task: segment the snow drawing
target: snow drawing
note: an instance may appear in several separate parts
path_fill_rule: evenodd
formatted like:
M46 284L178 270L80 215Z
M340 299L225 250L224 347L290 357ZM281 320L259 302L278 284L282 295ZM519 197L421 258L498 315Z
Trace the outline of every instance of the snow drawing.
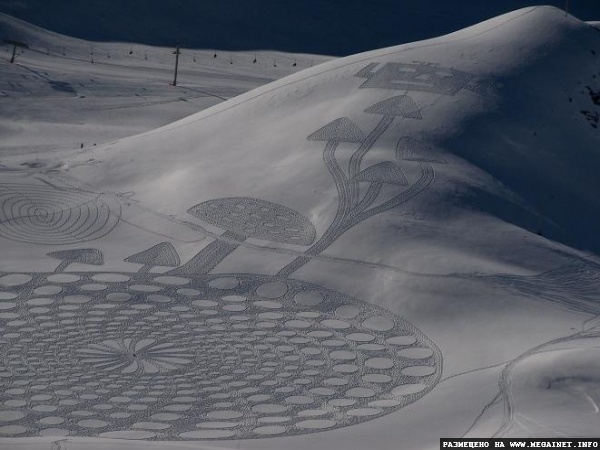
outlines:
M435 386L441 374L441 354L434 344L416 328L390 312L313 284L254 274L200 275L185 277L145 273L70 272L66 273L0 274L0 326L2 330L2 365L0 376L8 384L0 395L0 433L5 436L66 435L168 440L247 438L300 434L351 425L387 414L418 400Z
M459 91L467 86L474 77L471 74L453 69L443 68L434 65L421 63L412 64L400 63L387 63L381 68L375 72L372 71L377 67L378 63L371 63L356 74L357 77L367 78L360 88L371 88L392 89L434 93L444 95L454 95Z
M406 186L408 182L404 173L397 163L388 161L376 164L361 171L362 160L375 143L396 119L401 120L405 119L422 120L423 118L414 100L408 95L399 95L373 105L365 109L365 113L381 115L381 120L370 134L366 136L349 118L339 118L309 136L310 141L327 141L323 155L323 159L335 182L339 198L336 215L328 230L305 252L305 256L300 256L281 270L277 275L288 276L310 261L310 256L319 254L344 233L359 223L373 216L398 206L424 191L434 181L435 171L425 153L416 151L407 156L404 152L397 152L397 157L402 160L420 163L422 174L418 181L389 200L372 207L382 191L384 184ZM360 145L350 158L347 172L342 169L335 157L335 151L340 143ZM426 145L414 140L413 146L422 149L430 148ZM361 198L361 184L369 184ZM398 146L405 146L406 139L401 137ZM444 162L441 158L435 162Z
M0 236L16 241L27 243L47 245L64 245L96 240L111 232L119 222L121 214L121 206L116 202L112 202L108 196L76 190L58 189L45 185L10 183L0 184Z
M157 266L172 267L176 267L180 265L180 258L177 252L171 243L167 242L163 242L149 249L129 257L124 261L143 265L138 272L145 273L149 272L152 268Z
M314 241L316 232L314 226L305 217L289 208L259 199L241 197L212 200L195 206L187 212L211 224L226 230L220 238L226 238L240 243L250 237L268 241L294 244L309 245ZM209 273L223 258L236 249L238 245L216 240L185 265L171 272L175 274L196 273Z
M61 262L53 273L0 273L0 377L8 386L0 394L0 436L94 436L114 438L161 440L242 439L302 434L344 427L381 417L417 401L439 382L442 371L442 353L419 329L391 312L336 291L289 277L355 225L404 203L425 191L435 179L434 164L446 163L435 147L408 137L398 139L394 160L362 167L363 158L395 121L424 119L416 101L405 92L367 107L363 113L381 116L378 125L367 135L348 116L336 119L309 135L308 141L325 142L323 160L335 183L339 203L332 223L320 237L307 217L291 208L260 199L240 197L214 199L192 206L187 213L225 232L182 265L174 245L165 241L124 260L139 267L137 272L65 271L71 263L103 265L103 253L93 248L69 249L47 253ZM120 220L120 207L107 206L105 196L63 189L48 194L48 187L24 185L2 185L0 235L13 240L51 245L72 244L98 239L112 230ZM358 74L369 79L361 87L378 87L455 95L472 77L459 71L397 63L371 73L378 64L370 64ZM274 274L211 274L212 270L248 238L308 247L304 253ZM345 170L335 154L339 146L356 146ZM401 165L418 165L422 175L411 183ZM377 202L386 184L396 190ZM164 273L152 272L156 266L173 268Z

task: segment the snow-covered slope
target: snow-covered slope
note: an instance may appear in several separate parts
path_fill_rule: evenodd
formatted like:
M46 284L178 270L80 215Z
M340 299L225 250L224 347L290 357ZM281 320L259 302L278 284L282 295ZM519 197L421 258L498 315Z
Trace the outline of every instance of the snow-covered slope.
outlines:
M4 257L0 259L2 298L4 410L0 414L4 448L46 448L50 442L66 440L69 448L123 448L364 449L435 449L441 436L592 436L597 434L598 390L597 357L600 263L598 179L600 132L600 35L595 28L548 6L519 10L447 36L335 60L276 81L167 126L72 156L56 153L54 170L27 168L2 174L0 235Z
M217 195L225 197L241 191L258 196L285 198L293 191L318 230L326 230L330 223L337 197L329 174L321 165L322 153L311 134L328 123L347 116L366 136L383 118L401 114L378 132L367 157L370 165L402 158L402 145L416 145L415 140L432 147L457 163L442 164L434 170L442 177L436 190L427 191L427 209L447 227L462 217L482 212L581 249L598 252L600 245L595 229L600 205L593 189L600 160L598 150L599 35L589 26L563 16L555 9L539 8L502 17L440 39L368 53L329 63L270 84L185 120L90 153L96 161L92 169L80 168L74 173L93 183L105 183L114 189L133 190L141 202L149 201L175 215L197 202ZM215 167L239 168L226 185L215 181L224 177ZM353 145L344 144L337 153L340 158L350 158ZM409 164L400 168L419 178L420 170ZM396 113L394 101L410 112ZM372 112L369 108L383 101L391 101ZM300 190L296 187L309 185L311 189Z
M267 52L218 52L181 48L177 85L173 88L175 58L174 49L118 43L95 43L71 38L47 31L0 13L0 41L6 39L27 44L27 49L18 48L15 64L10 64L13 47L2 42L0 49L0 125L2 153L27 154L26 158L41 163L48 155L48 151L63 148L79 149L82 143L86 147L143 132L174 121L287 75L331 59L321 56Z

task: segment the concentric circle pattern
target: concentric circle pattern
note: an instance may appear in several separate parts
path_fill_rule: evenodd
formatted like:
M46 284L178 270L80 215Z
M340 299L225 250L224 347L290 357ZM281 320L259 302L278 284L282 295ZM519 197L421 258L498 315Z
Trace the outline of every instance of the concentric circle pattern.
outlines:
M107 234L118 224L120 217L120 205L113 201L110 205L106 196L74 190L65 190L53 189L47 186L26 184L0 184L0 236L9 239L21 242L50 245L65 245L95 240Z
M246 274L181 277L148 274L76 272L70 273L0 274L0 436L95 436L117 438L163 440L239 439L302 434L348 426L385 415L414 402L431 390L441 376L441 354L434 344L410 324L384 310L313 284L266 276Z

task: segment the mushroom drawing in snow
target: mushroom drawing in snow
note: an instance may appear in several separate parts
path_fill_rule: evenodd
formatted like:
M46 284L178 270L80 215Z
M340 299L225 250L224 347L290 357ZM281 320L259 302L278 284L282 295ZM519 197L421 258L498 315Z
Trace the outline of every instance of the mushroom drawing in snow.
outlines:
M61 262L56 268L54 272L57 273L64 271L69 264L76 263L94 265L102 265L104 262L102 254L98 249L88 248L86 249L74 249L47 253L47 256L61 260Z
M354 179L355 181L364 182L383 183L396 184L406 186L409 184L407 179L400 167L392 162L385 161L366 168L359 173Z
M142 266L138 272L141 273L148 273L154 266L177 267L180 263L180 258L173 245L168 242L164 242L156 245L149 249L126 258L124 261L133 263L142 264Z
M417 140L411 137L405 136L398 140L396 148L396 156L399 160L446 164L446 161L440 153L432 146Z
M174 275L197 274L208 273L248 238L258 239L267 241L308 246L313 243L316 236L316 231L313 224L305 217L299 213L287 207L260 199L243 197L232 197L210 200L196 205L188 210L190 214L210 224L225 230L221 237L208 245L189 261L180 267L169 272Z
M366 168L360 172L354 177L353 181L358 182L365 182L370 183L367 191L355 208L356 213L362 211L371 205L380 194L384 184L391 184L403 186L408 186L409 184L406 176L400 167L393 162L385 161Z
M365 112L375 114L379 114L389 118L388 120L391 121L393 117L398 117L411 118L419 120L423 118L415 101L409 95L399 95L380 102L366 109Z

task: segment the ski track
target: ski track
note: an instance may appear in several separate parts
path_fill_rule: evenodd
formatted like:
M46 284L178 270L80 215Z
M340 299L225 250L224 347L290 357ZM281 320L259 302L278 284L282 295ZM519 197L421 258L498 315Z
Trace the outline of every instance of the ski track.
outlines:
M465 438L477 424L489 409L500 402L502 403L503 411L501 422L497 429L490 437L493 438L500 438L505 436L513 423L515 418L516 410L512 389L512 372L517 364L534 355L544 352L547 348L560 343L585 339L592 339L600 337L600 330L595 332L587 331L582 331L566 336L554 339L531 348L507 363L500 376L498 383L498 392L490 402L486 404L465 432L460 437ZM584 323L589 320L588 318Z

